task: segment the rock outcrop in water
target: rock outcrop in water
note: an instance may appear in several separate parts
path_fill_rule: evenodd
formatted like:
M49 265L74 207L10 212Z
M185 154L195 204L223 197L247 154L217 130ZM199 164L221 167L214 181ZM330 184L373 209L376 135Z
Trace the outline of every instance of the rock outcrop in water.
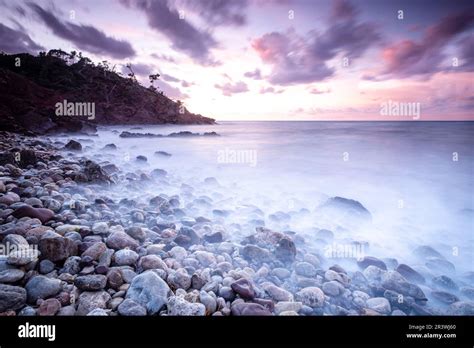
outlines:
M75 63L66 55L59 55L57 51L51 51L36 57L29 54L0 55L0 129L15 132L30 132L40 134L57 131L80 132L93 132L96 125L141 124L214 124L213 119L191 113L178 102L173 101L159 92L143 87L135 79L122 77L105 65L94 65L89 59L82 57ZM56 104L66 102L75 103L94 103L94 117L86 116L56 116Z

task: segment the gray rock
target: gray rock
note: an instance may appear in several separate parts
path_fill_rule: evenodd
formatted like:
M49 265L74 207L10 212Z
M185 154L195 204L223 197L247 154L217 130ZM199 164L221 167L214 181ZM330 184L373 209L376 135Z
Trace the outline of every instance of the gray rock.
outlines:
M158 313L167 302L167 298L171 290L164 280L159 277L154 271L147 271L136 276L133 280L127 293L126 298L133 300L146 308L149 315Z
M206 311L206 307L201 303L191 303L187 301L183 298L178 296L172 296L168 298L167 307L167 311L168 315L175 316L204 316Z
M105 309L108 301L112 298L106 291L86 291L81 293L78 300L77 315L86 315L93 310L97 308Z
M86 315L89 316L108 316L108 314L106 310L102 308L95 308Z
M95 234L107 234L109 230L109 227L107 223L105 222L96 222L92 227L92 232Z
M7 270L0 271L0 283L13 283L18 281L22 279L25 274L24 270L18 269L5 269Z
M8 253L7 259L7 263L11 265L19 266L23 266L28 264L31 262L37 261L40 254L36 249L29 248L26 248L22 249L17 249Z
M316 268L311 264L307 262L297 262L295 265L295 270L296 274L307 277L315 277L316 275Z
M147 313L146 308L134 301L130 299L125 299L118 307L118 311L120 315L125 316L145 316Z
M271 316L272 314L268 309L261 305L256 303L250 303L240 302L233 304L231 308L232 314L232 315L237 316Z
M72 241L71 239L62 237L48 238L42 238L39 242L39 250L41 253L42 258L48 259L51 261L55 262L64 260L71 256L77 255L78 248L76 242Z
M444 275L443 275L432 278L432 282L433 284L438 287L450 290L458 290L458 285L450 278Z
M421 288L414 284L407 282L405 278L396 271L388 271L382 275L382 284L381 284L384 289L391 290L401 294L410 296L418 300L426 300L426 297Z
M275 268L272 270L272 274L279 278L281 280L283 280L290 277L291 273L288 269L284 268Z
M448 313L451 315L462 316L470 316L474 315L474 302L472 301L459 301L450 305L448 309Z
M74 283L80 290L87 291L94 291L104 289L106 285L107 281L107 277L103 275L98 274L94 274L92 275L88 275L80 276L76 278Z
M383 270L387 270L386 264L381 260L377 258L369 256L365 256L360 260L357 261L358 266L363 269L367 268L369 266L375 266Z
M271 256L269 251L252 244L249 244L242 248L241 253L242 257L247 260L254 263L258 263L267 262L271 261Z
M262 284L262 287L265 291L273 300L278 301L293 301L293 296L290 292L271 283L267 282Z
M206 314L211 314L215 312L217 308L217 303L216 298L212 296L206 292L202 290L201 290L199 295L200 301L205 307L206 309Z
M123 249L115 252L114 257L115 263L120 266L130 265L134 265L138 259L139 255L134 251L129 249Z
M374 310L379 313L383 314L387 314L387 315L391 313L391 307L389 302L386 298L382 297L377 297L375 298L371 298L366 301L367 307L373 310Z
M323 284L322 287L323 292L328 295L334 297L338 296L344 292L344 288L339 282L335 281L331 281Z
M21 309L21 311L17 314L20 316L36 316L36 311L33 307L29 306L25 306L25 307Z
M456 296L450 293L443 291L432 291L431 293L432 297L441 302L448 304L452 304L452 303L460 301L460 299Z
M444 257L437 251L433 248L429 246L418 246L413 252L413 254L419 258L424 260L428 258L437 258L444 259Z
M107 246L112 249L117 250L128 248L135 250L139 245L137 241L124 232L120 231L121 230L116 230L110 234L106 241Z
M36 303L37 299L45 299L53 296L59 293L62 288L60 279L49 278L43 275L39 275L30 279L27 283L25 287L27 294L28 302L32 303Z
M278 315L283 312L290 311L299 312L301 309L303 305L301 302L283 301L282 302L278 302L275 306L275 313Z
M398 272L405 278L409 281L417 283L425 283L425 278L419 273L409 266L405 264L400 264L396 269L397 273Z
M11 310L15 311L21 308L25 305L27 297L27 292L21 287L8 285L0 284L0 313L6 311Z
M46 260L42 260L39 265L39 272L42 274L47 274L53 271L55 267L55 265L52 261L48 260L44 259Z
M302 289L296 293L296 300L303 303L303 305L306 305L310 307L315 308L322 307L324 304L325 297L323 291L317 287L307 287Z
M176 289L180 288L186 290L190 289L191 283L191 277L184 268L181 268L175 271L171 271L167 279L168 284L171 288L172 289Z
M70 256L72 257L68 257L63 266L60 270L59 272L60 274L64 273L68 273L72 275L78 274L81 269L80 264L82 259L78 256Z

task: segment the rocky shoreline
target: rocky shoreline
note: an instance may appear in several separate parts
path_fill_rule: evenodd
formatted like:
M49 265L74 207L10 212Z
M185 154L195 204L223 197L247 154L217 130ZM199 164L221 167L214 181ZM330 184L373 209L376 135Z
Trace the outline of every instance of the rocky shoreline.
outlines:
M266 315L294 316L327 315L474 315L474 272L451 277L456 267L431 246L421 245L414 248L413 254L428 271L424 272L395 259L366 256L353 261L355 270L345 268L319 250L309 247L297 232L270 230L257 223L252 234L237 240L222 226L228 212L214 207L211 216L196 215L195 205L212 205L212 198L194 195L191 185L181 184L179 195L158 194L143 201L130 198L115 199L107 189L120 185L140 193L141 185L154 185L157 191L174 183L174 178L164 170L156 168L147 172L123 173L112 163L98 163L82 155L82 143L73 140L63 144L47 139L0 132L0 241L4 252L0 257L0 315L100 315L104 316L181 315L217 316ZM356 219L371 219L370 214L359 202L335 196L322 205L322 209L343 209ZM316 234L322 245L330 245L336 238L332 231L321 229ZM249 206L248 216L257 222L264 213L257 207ZM208 177L203 183L211 191L218 181ZM285 219L283 212L271 218Z

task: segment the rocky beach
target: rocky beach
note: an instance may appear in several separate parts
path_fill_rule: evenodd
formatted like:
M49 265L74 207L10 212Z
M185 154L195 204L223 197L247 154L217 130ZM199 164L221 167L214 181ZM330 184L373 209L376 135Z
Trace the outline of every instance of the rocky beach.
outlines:
M231 189L214 177L201 178L199 182L185 180L180 176L149 164L146 155L130 159L132 165L121 166L113 162L114 154L119 152L117 144L99 145L99 137L67 136L29 136L1 131L0 136L0 240L3 252L0 258L0 315L37 316L118 316L168 315L173 316L246 316L381 315L394 316L417 315L474 315L474 272L459 272L447 253L429 244L413 244L408 258L371 248L370 241L341 237L341 230L314 225L310 237L298 230L277 229L269 226L285 226L286 221L304 219L313 215L329 217L339 215L362 228L372 220L372 213L362 203L347 197L326 197L314 211L304 208L296 208L285 211L269 211L267 206L248 201L244 204L235 204L225 194ZM155 155L164 161L175 154L157 147ZM136 135L137 129L128 128L128 134ZM178 140L187 141L189 133Z

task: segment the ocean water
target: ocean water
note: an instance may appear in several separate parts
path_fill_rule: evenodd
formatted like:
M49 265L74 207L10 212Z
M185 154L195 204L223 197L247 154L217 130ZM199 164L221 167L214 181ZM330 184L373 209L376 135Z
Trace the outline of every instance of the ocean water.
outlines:
M190 185L194 190L195 195L210 199L211 204L195 212L213 219L212 209L223 209L233 212L228 218L218 220L237 241L254 232L255 225L248 221L256 219L263 220L266 226L276 230L290 230L304 237L308 248L313 244L316 251L319 242L314 237L317 230L323 228L333 230L336 241L363 241L369 243L363 253L380 257L393 257L422 271L431 272L411 254L418 245L430 245L456 266L456 274L473 270L474 228L474 122L220 122L216 125L176 126L101 127L95 137L80 136L85 147L84 154L93 157L100 162L108 161L115 164L125 172L149 173L153 168L165 169L172 179L165 185L144 185L139 191L122 188L109 189L116 198L122 196L144 198L163 193L171 195L182 193L182 184ZM363 226L354 226L336 217L329 219L318 214L318 207L330 197L338 196L359 201L372 214L372 222ZM125 130L142 133L167 134L184 130L200 133L214 131L221 136L157 138L120 138L119 133ZM269 216L278 212L289 214L290 218L275 220ZM103 146L110 143L117 144L117 151L103 151ZM204 182L207 177L214 177L219 184L217 188ZM142 154L148 158L147 164L141 164L134 159ZM156 156L155 151L168 151L172 157ZM255 216L255 208L260 209L264 216Z

